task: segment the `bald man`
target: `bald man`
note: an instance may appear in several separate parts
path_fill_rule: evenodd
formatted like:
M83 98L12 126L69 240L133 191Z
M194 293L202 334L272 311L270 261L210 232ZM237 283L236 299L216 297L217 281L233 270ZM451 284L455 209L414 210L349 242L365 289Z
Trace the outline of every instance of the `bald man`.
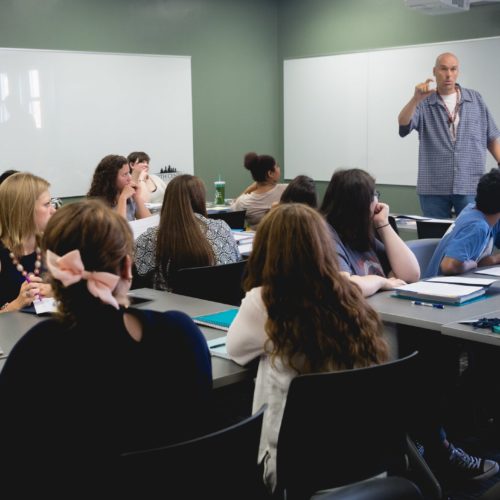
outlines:
M479 178L484 174L486 161L487 148L499 164L500 160L500 133L480 94L474 90L461 87L457 82L459 71L459 61L453 53L443 53L437 57L433 71L434 79L429 78L415 87L413 96L401 111L398 117L400 137L405 137L413 130L417 130L419 135L419 153L417 189L423 214L435 218L451 218L453 206L456 216L468 203L473 203Z

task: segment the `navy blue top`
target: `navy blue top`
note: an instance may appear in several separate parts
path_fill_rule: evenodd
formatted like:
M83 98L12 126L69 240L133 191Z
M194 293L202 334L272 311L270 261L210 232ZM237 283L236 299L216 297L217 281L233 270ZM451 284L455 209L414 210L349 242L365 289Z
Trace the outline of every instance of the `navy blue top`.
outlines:
M10 251L0 242L0 263L1 267L0 272L0 306L15 299L19 294L21 286L25 279L19 271L15 267L9 255ZM28 273L33 273L35 268L36 252L32 252L34 253L21 257L20 262Z
M138 318L143 327L142 341L136 342L128 333L123 324L123 312L98 302L75 327L67 327L53 318L36 325L21 338L11 352L0 375L1 429L0 462L10 470L2 472L2 483L8 477L14 485L17 476L32 478L36 476L40 490L54 491L62 486L62 478L74 485L89 485L100 475L107 481L111 480L112 465L121 452L159 446L202 434L212 386L211 357L203 334L186 314L176 311L160 312L130 309L126 310ZM17 483L17 492L23 486Z

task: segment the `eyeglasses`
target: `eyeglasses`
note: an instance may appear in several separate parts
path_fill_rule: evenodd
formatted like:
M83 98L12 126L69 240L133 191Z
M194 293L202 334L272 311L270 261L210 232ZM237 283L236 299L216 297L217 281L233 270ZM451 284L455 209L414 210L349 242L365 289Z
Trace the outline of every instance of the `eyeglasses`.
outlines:
M60 208L62 205L62 200L58 198L51 198L50 203L53 208L56 209Z
M375 190L373 194L374 199L376 197L378 199L380 199L381 195L379 191L377 190Z

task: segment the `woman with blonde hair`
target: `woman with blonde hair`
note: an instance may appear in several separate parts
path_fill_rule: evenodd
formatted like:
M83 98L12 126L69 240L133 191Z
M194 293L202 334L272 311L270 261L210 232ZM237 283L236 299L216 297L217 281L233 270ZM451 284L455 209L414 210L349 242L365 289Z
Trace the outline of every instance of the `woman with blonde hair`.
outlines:
M276 484L276 446L288 388L292 378L300 374L322 372L368 366L386 361L388 357L388 347L382 336L382 325L377 313L367 304L358 288L339 272L336 255L327 224L318 212L304 204L281 204L271 211L260 223L248 263L248 273L244 285L247 292L237 315L228 332L227 339L227 350L232 359L241 364L246 364L256 358L260 358L254 393L253 408L255 412L264 403L269 404L264 419L259 452L259 462L263 462L265 483L272 490Z
M205 185L202 180L195 176L185 174L175 177L168 183L161 211L159 227L150 228L137 239L135 263L138 277L145 285L158 289L171 289L176 270L183 268L223 264L236 262L241 259L238 247L229 227L225 221L207 218Z
M51 296L51 286L44 282L42 275L44 269L40 247L41 237L49 219L55 211L51 203L51 197L49 191L49 183L44 179L29 173L15 173L7 178L0 186L0 313L16 310L31 305L36 298Z
M110 482L121 452L160 446L192 437L201 431L200 412L206 412L212 385L211 358L202 333L187 315L178 311L157 312L149 310L128 308L127 292L130 286L133 245L132 233L125 219L98 200L87 200L67 205L58 210L47 226L43 242L58 308L56 317L39 323L24 335L12 350L0 375L1 424L10 430L2 438L0 460L8 469L4 478L10 485L20 475L36 481L38 492L64 492L64 485L95 488L98 478ZM17 485L21 490L27 481L19 481Z

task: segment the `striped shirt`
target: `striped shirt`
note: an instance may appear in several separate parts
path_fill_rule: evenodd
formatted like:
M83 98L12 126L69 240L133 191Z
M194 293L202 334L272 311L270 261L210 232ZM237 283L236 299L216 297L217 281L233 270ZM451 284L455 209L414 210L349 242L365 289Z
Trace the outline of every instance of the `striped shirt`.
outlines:
M500 137L500 133L480 94L476 91L460 87L461 100L459 113L460 119L457 129L457 137L455 142L451 136L446 108L435 92L418 104L410 124L398 127L400 136L405 137L413 130L417 130L419 135L419 162L417 186L417 193L424 195L475 195L478 181L484 173L486 161L486 151L489 144Z

